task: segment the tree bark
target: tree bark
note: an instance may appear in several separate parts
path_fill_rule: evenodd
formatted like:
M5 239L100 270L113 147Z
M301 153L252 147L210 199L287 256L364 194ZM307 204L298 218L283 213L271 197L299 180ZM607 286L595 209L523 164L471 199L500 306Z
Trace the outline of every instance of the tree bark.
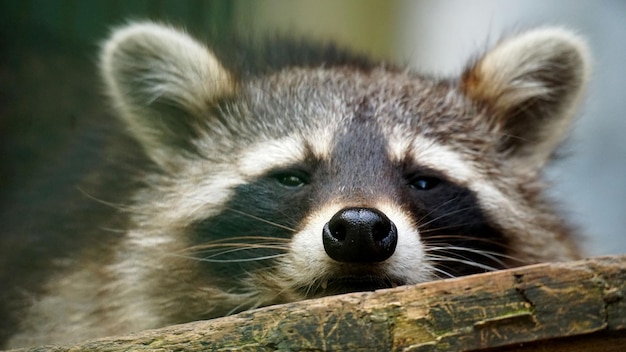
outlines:
M626 255L593 258L576 262L542 264L385 290L347 294L268 307L208 321L202 321L136 333L127 336L102 338L71 346L49 346L27 350L74 351L78 350L103 351L141 350L230 351L427 351L626 351Z

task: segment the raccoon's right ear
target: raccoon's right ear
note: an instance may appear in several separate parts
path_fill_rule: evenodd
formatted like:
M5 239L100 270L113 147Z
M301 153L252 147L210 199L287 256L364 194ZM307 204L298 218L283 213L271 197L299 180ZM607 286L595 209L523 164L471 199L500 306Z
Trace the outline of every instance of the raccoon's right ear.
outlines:
M540 28L511 37L502 41L476 61L466 70L461 79L461 87L467 96L488 108L493 129L501 135L498 147L513 163L513 167L524 170L538 170L549 160L555 149L562 141L572 122L576 107L580 101L589 77L590 61L587 47L583 40L574 34L559 28Z
M220 63L212 52L183 32L169 27L148 22L131 24L114 31L112 35L104 44L101 55L100 68L108 93L122 118L148 154L157 164L166 169L172 166L173 160L179 160L181 156L196 152L193 142L208 127L206 119L207 109L216 99L233 94L236 85L232 76Z

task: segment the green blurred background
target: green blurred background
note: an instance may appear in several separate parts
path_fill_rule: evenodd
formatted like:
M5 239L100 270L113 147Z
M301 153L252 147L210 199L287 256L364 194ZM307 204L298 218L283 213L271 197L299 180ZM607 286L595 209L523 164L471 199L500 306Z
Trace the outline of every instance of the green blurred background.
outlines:
M0 4L0 16L4 36L22 37L26 35L37 35L37 32L52 34L58 39L76 43L93 44L105 37L111 26L121 24L129 20L150 19L182 25L196 35L210 35L235 29L254 36L268 31L287 32L294 35L304 34L308 37L342 42L354 48L379 56L391 53L392 21L398 1L358 0L335 1L331 0L310 1L262 0L166 0L3 0Z

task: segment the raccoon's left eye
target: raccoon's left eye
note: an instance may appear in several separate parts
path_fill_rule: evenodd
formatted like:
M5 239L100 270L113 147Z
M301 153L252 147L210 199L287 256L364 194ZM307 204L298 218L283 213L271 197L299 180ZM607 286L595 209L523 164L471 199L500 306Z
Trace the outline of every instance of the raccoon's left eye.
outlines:
M280 184L285 187L292 188L299 188L309 183L307 177L299 173L290 173L286 172L284 173L279 173L274 175L273 178Z
M420 176L413 178L410 182L410 186L415 189L418 190L422 191L429 190L434 188L441 183L441 180L435 177L425 176Z

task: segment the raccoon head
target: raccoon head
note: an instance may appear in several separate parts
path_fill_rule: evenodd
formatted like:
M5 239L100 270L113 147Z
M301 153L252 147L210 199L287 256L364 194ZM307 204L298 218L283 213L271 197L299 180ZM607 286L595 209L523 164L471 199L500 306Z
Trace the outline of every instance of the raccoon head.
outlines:
M179 30L145 22L119 29L104 46L101 65L107 89L122 119L160 170L151 174L147 188L136 195L136 228L128 232L135 248L128 255L153 257L157 250L161 275L148 275L163 295L188 295L195 290L193 305L217 315L253 306L345 292L383 288L549 260L565 260L579 255L568 229L542 195L541 171L568 130L588 77L589 61L585 44L576 36L561 29L538 29L507 38L470 64L458 79L434 79L387 65L355 65L327 62L288 65L254 75L227 68L214 53ZM163 284L185 281L184 292Z

